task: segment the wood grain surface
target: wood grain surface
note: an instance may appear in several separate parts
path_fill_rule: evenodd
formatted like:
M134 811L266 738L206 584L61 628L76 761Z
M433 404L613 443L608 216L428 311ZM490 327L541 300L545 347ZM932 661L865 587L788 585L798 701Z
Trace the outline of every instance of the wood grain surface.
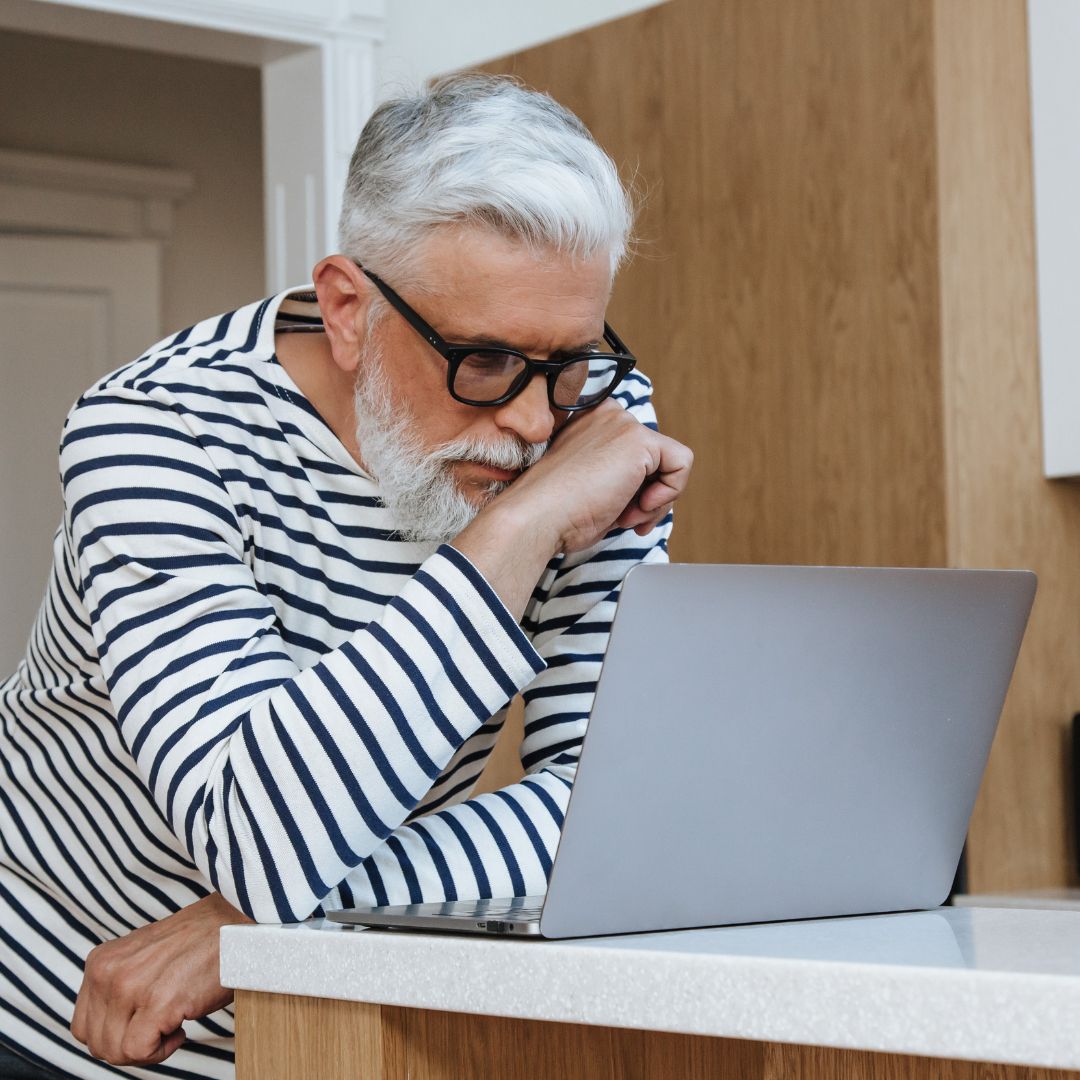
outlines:
M1026 43L1023 0L674 0L488 65L548 91L579 113L644 197L637 259L620 275L609 316L654 380L662 428L695 448L693 487L679 507L672 556L685 561L1030 567L1040 572L1040 596L969 838L970 887L981 892L1077 882L1066 823L1065 726L1080 696L1080 487L1041 478Z
M645 199L638 259L621 275L609 314L656 383L662 425L698 453L693 486L679 510L673 557L699 561L900 564L939 564L946 555L938 308L932 31L929 5L868 0L805 0L784 4L744 0L674 0L659 7L489 65L549 91L579 113L627 174L637 173Z
M473 790L473 794L491 792L516 782L522 778L523 772L520 755L520 749L524 734L523 722L524 716L523 703L520 696L514 699L509 708L507 717L497 742L486 765Z
M971 829L969 856L972 891L996 891L1077 882L1077 869L1069 855L1072 834L1068 827L1065 724L1080 707L1080 486L1045 479L1042 472L1032 183L1025 6L1022 0L949 0L936 6L940 242L948 473L948 544L950 560L958 566L1027 567L1037 571L1040 581L1037 599Z
M1080 1074L1064 1071L642 1031L469 1015L239 991L237 995L237 1080L578 1080L968 1080L1067 1080Z
M237 1080L261 1080L273 1077L282 1080L373 1080L385 1076L406 1076L404 1048L395 1042L395 1029L389 1025L384 1029L381 1006L319 998L237 991L235 998Z

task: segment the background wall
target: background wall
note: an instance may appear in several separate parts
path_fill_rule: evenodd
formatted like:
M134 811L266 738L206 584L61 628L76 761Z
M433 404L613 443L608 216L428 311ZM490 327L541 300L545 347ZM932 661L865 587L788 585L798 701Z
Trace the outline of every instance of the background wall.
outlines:
M64 415L77 396L97 378L130 360L165 333L264 295L261 108L260 69L0 30L0 148L125 164L177 167L192 176L192 190L176 205L172 231L160 250L148 241L92 238L19 240L1 236L5 314L0 343L0 377L7 392L0 415L0 544L5 572L0 584L5 620L0 636L0 678L6 677L21 655L50 565L50 539L62 512L55 456Z
M1039 593L971 830L970 858L972 886L984 890L1075 883L1079 880L1068 794L1080 778L1068 776L1067 723L1080 704L1080 485L1044 479L1041 445L1028 55L1023 0L938 0L933 8L940 269L942 316L941 353L945 401L949 560L956 566L1029 566L1039 574Z
M1066 818L1065 723L1080 701L1080 487L1043 480L1040 460L1026 27L1023 0L808 0L775 5L749 0L673 0L656 8L636 0L559 1L534 11L478 0L468 9L421 0L395 0L390 6L384 75L415 80L630 10L646 9L493 63L549 90L581 114L645 194L638 259L620 281L610 316L656 380L663 425L698 451L694 488L679 516L674 556L691 560L1033 567L1041 576L1040 593L972 828L970 881L975 889L1005 889L1076 881ZM165 262L163 328L173 328L263 292L258 69L0 32L0 146L183 168L195 173L195 190L180 207Z
M641 253L618 284L609 317L655 379L662 425L698 454L692 489L678 516L673 558L695 561L1032 567L1040 574L1040 592L972 827L969 871L973 892L1076 881L1066 822L1065 724L1080 704L1080 489L1045 480L1041 474L1026 34L1023 0L811 0L781 5L748 0L673 0L665 5L493 63L490 69L514 72L574 108L645 193Z
M1080 99L1080 68L1075 61L1080 40L1080 6L1072 0L1029 0L1029 20L1039 300L1040 340L1046 471L1049 476L1080 476L1080 426L1075 419L1080 396L1080 306L1077 302L1077 284L1080 280L1080 207L1075 196L1080 187L1080 142L1077 138L1077 103Z
M536 45L657 4L662 0L546 0L542 3L526 3L498 0L388 0L385 15L385 38L378 55L383 96L390 96L399 85L413 86L440 74L467 68L495 57Z
M192 193L177 206L173 236L166 246L163 270L163 333L262 296L264 285L260 75L257 67L198 60L1 30L0 34L0 147L135 164L173 166L194 174Z

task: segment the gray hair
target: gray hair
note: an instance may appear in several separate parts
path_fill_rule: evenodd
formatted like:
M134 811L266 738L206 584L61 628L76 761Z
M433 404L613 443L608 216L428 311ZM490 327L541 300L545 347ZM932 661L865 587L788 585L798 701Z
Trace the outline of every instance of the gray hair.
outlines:
M633 205L614 164L575 115L547 95L529 89L511 78L472 73L444 78L418 94L383 102L365 125L351 159L339 224L340 250L398 283L414 274L413 258L427 231L434 226L456 224L488 228L537 250L551 249L584 259L607 252L613 276L626 254L633 222Z

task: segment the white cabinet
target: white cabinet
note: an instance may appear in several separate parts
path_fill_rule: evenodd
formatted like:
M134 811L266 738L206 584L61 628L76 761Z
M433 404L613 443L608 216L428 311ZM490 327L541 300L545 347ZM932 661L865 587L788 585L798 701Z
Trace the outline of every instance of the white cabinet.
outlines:
M1029 0L1029 25L1040 356L1043 420L1044 466L1047 477L1080 477L1080 63L1080 5L1073 0Z

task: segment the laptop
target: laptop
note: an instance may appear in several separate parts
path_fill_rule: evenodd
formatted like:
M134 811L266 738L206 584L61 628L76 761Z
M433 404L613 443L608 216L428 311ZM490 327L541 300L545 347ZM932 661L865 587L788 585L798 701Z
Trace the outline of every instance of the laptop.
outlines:
M546 896L352 909L327 913L334 921L369 926L563 938L934 908L947 898L1037 586L1034 573L1020 571L671 564L638 566L623 585Z

